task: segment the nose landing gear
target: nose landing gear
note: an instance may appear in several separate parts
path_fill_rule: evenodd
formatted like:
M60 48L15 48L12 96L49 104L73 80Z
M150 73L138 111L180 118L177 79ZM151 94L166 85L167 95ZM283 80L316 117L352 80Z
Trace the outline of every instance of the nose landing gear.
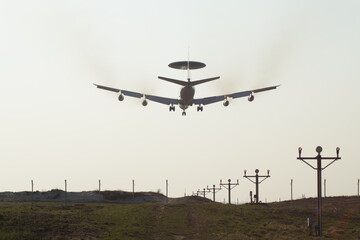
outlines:
M185 109L182 113L182 116L186 116L186 114Z

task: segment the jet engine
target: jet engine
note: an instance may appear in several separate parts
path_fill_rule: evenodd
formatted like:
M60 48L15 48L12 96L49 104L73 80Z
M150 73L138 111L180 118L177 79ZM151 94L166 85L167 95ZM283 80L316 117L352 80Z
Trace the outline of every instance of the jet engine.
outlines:
M223 104L226 108L229 104L229 101L226 99L223 103Z
M121 93L118 98L119 101L123 101L124 99L124 95Z
M147 106L148 103L146 99L145 98L142 102L143 107L144 106Z
M248 101L251 102L254 100L254 95L251 93L248 98Z

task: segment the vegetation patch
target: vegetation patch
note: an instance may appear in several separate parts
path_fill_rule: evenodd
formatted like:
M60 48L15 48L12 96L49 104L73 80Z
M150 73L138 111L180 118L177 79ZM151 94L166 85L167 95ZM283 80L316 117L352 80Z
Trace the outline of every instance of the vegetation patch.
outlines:
M227 240L248 239L296 239L300 240L309 239L319 239L311 235L305 223L308 217L315 219L316 199L303 199L298 201L274 203L266 205L225 205L220 203L198 202L174 203L170 204L156 203L128 204L100 203L71 203L38 202L34 204L27 202L0 202L0 240L16 239L53 239L57 240L76 239L104 239L109 240L120 239L133 240L137 239L174 240L188 239L193 240L214 240L223 239ZM323 234L326 239L348 240L360 238L360 197L354 197L324 198L323 219Z

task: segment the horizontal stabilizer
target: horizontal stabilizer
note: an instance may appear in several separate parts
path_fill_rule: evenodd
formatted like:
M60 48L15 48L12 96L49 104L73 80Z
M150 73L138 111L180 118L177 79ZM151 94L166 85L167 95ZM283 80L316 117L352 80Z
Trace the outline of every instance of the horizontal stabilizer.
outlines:
M191 82L190 83L191 86L193 86L207 82L219 79L220 78L219 76L217 77L210 78L198 80Z
M189 83L188 82L174 79L164 77L158 76L159 79L171 82L177 84L184 86L185 86Z
M216 77L204 79L198 80L191 82L190 81L188 82L180 80L169 78L158 76L159 79L167 81L180 85L185 86L189 84L189 85L193 86L207 82L215 80L220 78L221 77Z

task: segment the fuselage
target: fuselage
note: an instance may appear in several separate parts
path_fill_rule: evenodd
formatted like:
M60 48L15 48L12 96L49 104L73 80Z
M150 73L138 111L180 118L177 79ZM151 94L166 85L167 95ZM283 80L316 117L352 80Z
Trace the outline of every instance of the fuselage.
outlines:
M186 109L193 104L194 97L195 91L194 87L193 87L189 84L187 85L181 89L180 94L180 99L179 104L180 108L184 110Z

